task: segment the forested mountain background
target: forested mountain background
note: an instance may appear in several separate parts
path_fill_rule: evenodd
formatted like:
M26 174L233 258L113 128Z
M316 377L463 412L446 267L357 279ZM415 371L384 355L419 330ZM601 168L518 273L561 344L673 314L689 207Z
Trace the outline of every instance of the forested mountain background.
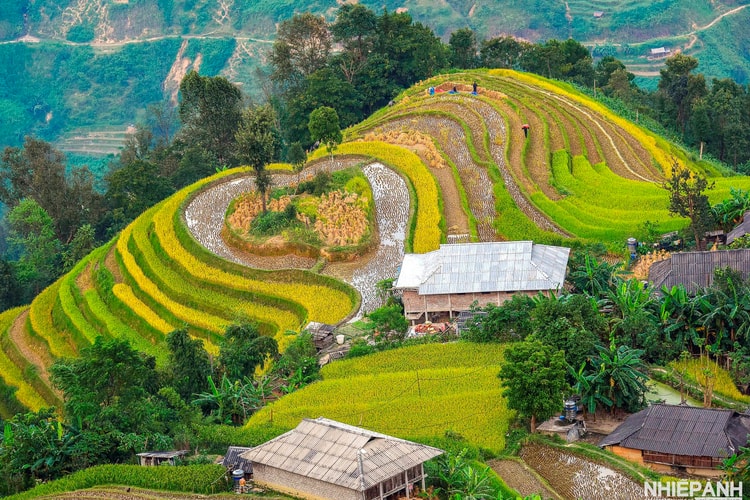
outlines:
M340 4L333 0L5 0L0 11L0 111L0 146L18 146L28 134L50 141L66 153L89 155L113 153L121 146L127 126L145 120L148 104L176 101L179 79L192 68L207 76L220 74L241 85L244 94L262 99L264 86L256 70L263 67L280 22L307 10L333 21ZM445 43L459 28L471 27L480 41L509 34L532 42L573 37L589 49L595 59L610 55L624 62L641 87L654 89L665 58L651 54L652 48L684 52L700 61L697 71L710 78L731 78L743 86L750 80L750 10L744 0L691 1L585 0L528 0L521 2L506 0L380 1L364 0L360 3L377 13L406 11L416 21L432 29Z

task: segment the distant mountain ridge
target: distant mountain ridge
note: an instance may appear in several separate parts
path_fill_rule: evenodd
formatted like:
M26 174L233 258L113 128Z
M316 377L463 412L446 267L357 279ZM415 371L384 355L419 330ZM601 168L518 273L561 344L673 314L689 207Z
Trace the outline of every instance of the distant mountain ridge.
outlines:
M306 10L333 20L340 4L333 0L33 0L7 0L0 12L0 61L5 69L0 73L0 109L5 119L0 131L0 145L20 145L24 135L33 134L52 141L65 134L86 137L85 128L113 127L125 128L140 119L147 104L175 98L175 80L191 68L208 75L222 74L251 94L258 91L255 69L264 65L278 23ZM376 12L404 10L447 42L453 30L470 26L481 40L507 34L533 41L574 38L590 48L595 58L613 54L637 75L639 84L653 89L665 56L679 50L700 60L698 71L709 79L730 77L743 85L750 82L750 0L717 0L713 2L666 0L650 3L633 0L527 0L521 3L508 0L443 0L435 2L362 0L362 4ZM76 151L86 146L74 145Z

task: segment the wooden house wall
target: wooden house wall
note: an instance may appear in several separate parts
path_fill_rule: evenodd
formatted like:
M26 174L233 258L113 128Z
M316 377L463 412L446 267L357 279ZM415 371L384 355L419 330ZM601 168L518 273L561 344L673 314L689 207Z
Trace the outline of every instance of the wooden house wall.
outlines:
M254 462L253 467L254 482L274 490L307 500L361 500L361 494L356 491L329 483L310 478Z
M469 310L476 300L480 308L490 303L500 305L506 301L511 299L515 294L523 294L532 297L536 296L540 291L496 292L456 294L424 295L419 295L418 290L404 290L402 297L406 314L412 313L429 312L455 312ZM546 295L549 291L542 291Z

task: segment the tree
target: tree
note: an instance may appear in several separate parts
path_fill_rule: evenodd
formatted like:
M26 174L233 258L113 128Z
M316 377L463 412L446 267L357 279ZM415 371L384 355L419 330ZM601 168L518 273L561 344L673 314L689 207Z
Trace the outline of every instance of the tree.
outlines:
M567 281L574 286L574 292L586 294L588 297L599 298L606 296L610 290L616 286L619 280L617 276L617 272L620 268L620 264L611 264L604 260L599 260L589 252L575 252L569 266L570 271L567 277Z
M287 155L287 160L292 164L293 170L297 176L297 185L299 185L301 172L304 168L307 161L307 153L299 142L293 142L290 146ZM296 186L295 188L295 195L296 193Z
M598 354L592 361L592 372L596 374L595 384L599 384L599 391L611 404L611 411L620 408L628 412L634 412L643 408L646 403L645 395L649 391L645 383L648 378L645 373L645 366L641 359L643 351L624 345L617 347L613 337L608 348L601 346L597 346Z
M106 197L110 210L120 219L114 221L114 228L118 229L136 218L144 211L168 196L174 191L169 181L158 174L158 166L149 161L141 160L135 160L130 163L109 173L106 178L108 186Z
M362 5L345 3L338 10L335 21L330 27L334 41L343 44L344 49L342 57L338 58L338 64L347 81L351 84L362 71L373 48L376 34L377 18L374 12Z
M266 105L248 109L243 113L243 117L236 135L237 147L237 155L240 160L252 167L256 175L255 181L256 187L261 194L263 212L266 213L266 193L271 183L271 176L266 170L267 164L278 155L281 147L281 139L276 125L275 114L270 105Z
M86 223L94 223L101 212L101 196L95 192L92 173L86 168L73 169L69 177L66 177L65 156L48 143L31 137L27 137L23 148L5 148L0 164L0 201L12 207L18 204L23 199L32 197L53 219L55 234L59 240L66 243L71 240L79 226Z
M191 339L186 328L171 331L165 339L170 352L168 364L166 370L166 376L170 380L171 385L184 401L190 401L194 394L207 390L207 380L211 372L211 364L207 353L203 347L203 341L198 339Z
M468 28L461 28L451 33L449 44L451 55L451 62L454 68L468 69L475 68L478 60L477 54L478 46L476 35L472 29Z
M195 406L202 406L206 405L215 408L214 416L220 424L226 424L241 425L253 413L264 405L267 397L271 394L268 378L264 377L257 382L248 377L244 377L240 380L231 381L224 373L217 386L212 377L208 377L208 391L196 395L192 402Z
M526 339L542 342L564 352L565 360L572 366L576 367L588 361L596 352L596 347L607 334L607 322L598 310L596 302L581 294L569 294L558 297L538 297L536 306L532 312L532 334Z
M72 240L63 253L63 268L65 272L71 270L80 260L91 252L97 246L96 241L94 228L88 223L78 228Z
M527 51L531 50L532 44L517 39L511 36L505 36L483 41L480 50L480 59L482 67L493 68L503 68L514 69L518 66L519 61Z
M509 408L516 410L524 417L530 418L530 431L535 433L537 421L549 418L561 409L564 393L568 388L565 377L567 368L563 352L543 343L534 341L525 341L510 345L505 352L505 361L498 376L501 380L504 388L503 396L507 398Z
M12 307L22 304L22 285L18 280L15 263L6 260L0 257L0 312Z
M103 416L118 422L128 424L125 428L117 427L122 430L139 428L143 422L138 410L142 408L142 400L148 395L156 391L157 379L154 358L134 350L126 340L116 339L106 340L102 337L98 337L91 346L82 349L80 358L59 360L52 365L50 371L53 384L64 393L66 414L72 421L80 420L84 426L95 426L100 424Z
M684 136L686 125L690 117L689 113L694 101L707 93L704 75L692 75L691 73L698 65L698 59L681 53L677 53L665 60L665 67L660 70L660 80L658 84L658 90L662 97L665 107L665 113L674 120Z
M519 294L514 294L511 299L498 306L490 303L484 308L476 312L485 314L477 314L469 324L467 329L461 333L462 338L474 342L512 342L523 340L533 331L532 327L531 312L536 305L533 299L525 295Z
M331 50L332 36L323 17L307 12L302 14L296 14L290 19L281 22L278 27L275 40L269 57L273 70L271 78L282 85L285 90L297 88L305 78L326 65Z
M223 77L218 76L212 77L202 76L192 70L185 76L180 84L181 99L178 110L182 126L179 137L183 143L196 145L213 155L220 166L231 163L235 148L235 135L242 116L242 94L238 87Z
M249 323L238 323L227 327L223 338L220 343L219 362L225 374L232 380L238 380L246 376L253 377L256 368L263 367L268 360L275 358L278 354L278 346L275 339L260 334L256 325Z
M12 249L19 256L16 266L17 279L34 295L25 298L30 299L55 280L60 272L60 261L61 245L54 232L53 220L46 211L34 200L29 198L23 200L8 213L8 219L10 227L8 239Z
M672 166L672 176L661 185L669 192L670 200L669 211L671 215L675 215L690 218L690 229L693 234L695 243L697 249L703 249L702 241L706 232L712 227L713 218L709 201L705 191L713 188L714 183L709 183L705 177L690 170L686 167L674 162Z
M333 164L333 153L336 148L341 142L343 138L340 128L338 115L335 109L323 106L315 110L310 114L308 126L312 140L319 141L326 146L326 150L330 154L331 160L331 164Z

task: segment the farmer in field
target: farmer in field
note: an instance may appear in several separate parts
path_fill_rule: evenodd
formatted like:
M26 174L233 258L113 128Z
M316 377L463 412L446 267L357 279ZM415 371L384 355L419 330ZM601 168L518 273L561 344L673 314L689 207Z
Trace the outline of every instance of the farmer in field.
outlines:
M474 81L472 87L473 85L473 92L471 92L475 95L477 95L477 92L478 86L476 82L477 81Z
M521 128L523 129L524 135L526 137L528 137L528 131L530 127L530 125L528 124L523 124Z

